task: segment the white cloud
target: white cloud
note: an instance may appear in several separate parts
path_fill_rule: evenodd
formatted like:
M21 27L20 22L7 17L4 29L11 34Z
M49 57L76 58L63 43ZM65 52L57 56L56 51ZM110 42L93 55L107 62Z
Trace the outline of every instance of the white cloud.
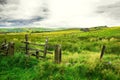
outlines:
M96 10L99 10L99 6L107 6L111 4L113 4L117 2L119 2L119 0L113 0L115 1L111 0L49 0L51 15L48 20L47 18L46 20L39 22L42 24L40 25L45 25L49 27L49 26L52 27L56 27L54 26L58 27L62 26L63 27L89 27L105 25L111 26L114 25L120 25L117 21L117 19L115 20L110 17L110 16L114 14L114 13L110 15L106 14L102 14L96 13ZM113 10L117 12L119 11Z
M20 2L17 10L15 14L16 16L14 18L14 15L12 16L13 18L18 19L30 19L35 16L37 16L38 13L37 12L40 8L42 5L42 1L40 0L20 0ZM41 12L42 12L42 11L41 10ZM39 15L40 17L40 14Z
M3 8L4 8L3 14L5 14L8 18L15 19L30 19L34 17L35 16L43 16L42 11L40 11L40 7L41 9L43 2L42 4L42 0L18 0L18 2L14 3L14 1L10 2L12 1L10 0L9 4L4 6ZM37 13L38 12L40 13Z
M56 26L60 27L58 26L73 27L87 27L101 25L105 25L105 21L104 18L99 15L98 16L95 12L97 6L96 4L100 1L98 0L50 0L50 8L49 6L51 13L49 19L45 20L41 22L42 25L46 24L50 24L48 26L55 26L58 27Z
M30 25L28 23L28 26L39 26L54 27L89 27L93 26L108 25L119 25L118 21L115 20L110 17L107 17L110 15L106 14L100 14L95 11L99 10L99 6L107 6L113 4L117 2L120 2L119 0L85 0L13 0L9 0L9 4L5 6L4 5L3 11L0 12L0 17L7 19L12 19L14 20L18 19L28 20L32 19L36 17L46 17L46 14L48 14L48 12L44 14L43 7L47 7L49 9L49 14L48 18L45 19L41 21L38 20L31 23L30 24ZM110 12L112 13L111 15L114 13Z

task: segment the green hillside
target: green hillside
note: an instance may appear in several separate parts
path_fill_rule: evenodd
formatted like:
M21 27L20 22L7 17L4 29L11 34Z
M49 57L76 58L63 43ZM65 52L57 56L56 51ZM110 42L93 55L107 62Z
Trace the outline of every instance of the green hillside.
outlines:
M3 33L15 33L26 32L30 32L35 33L42 32L53 31L55 29L47 28L0 28L0 32Z
M27 33L25 29L21 31L16 33L11 32L13 33L0 34L0 43L2 43L6 38L7 42L11 41L15 43L15 55L13 56L4 56L0 55L0 80L120 80L120 27L111 27L109 28L105 27L99 28L101 27L97 28L81 29L78 28L61 30L48 31L46 30L48 32L31 32L39 29L30 29ZM61 44L62 48L62 63L60 64L56 64L52 61L54 61L54 55L47 55L47 59L39 59L39 60L34 57L30 57L30 58L26 64L26 57L24 53L24 49L19 48L24 45L20 42L24 40L24 35L28 33L29 39L29 41L35 43L44 43L47 36L48 38L48 43L51 47L57 44ZM99 59L100 55L101 49L104 44L106 46L105 53L102 60ZM54 53L54 48L49 47L48 50ZM34 47L37 48L42 48L40 47ZM30 46L33 47L35 46Z

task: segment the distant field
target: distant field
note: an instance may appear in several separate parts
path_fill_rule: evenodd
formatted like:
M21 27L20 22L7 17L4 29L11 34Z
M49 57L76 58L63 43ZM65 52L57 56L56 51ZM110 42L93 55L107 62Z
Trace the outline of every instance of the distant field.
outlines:
M58 30L43 32L45 31L39 32L32 32L32 30L28 31L15 33L16 32L6 33L0 33L0 42L1 44L6 38L7 42L12 42L11 41L15 43L15 55L13 58L9 57L0 56L0 80L120 80L120 27L112 27L110 28L90 28L89 31L84 31L80 29L72 29ZM19 47L25 45L20 42L24 40L24 37L25 33L29 35L29 40L30 42L39 43L44 43L47 36L48 38L48 44L51 45L61 44L62 46L62 63L60 64L54 64L53 62L53 55L51 56L48 55L47 57L51 57L52 59L44 59L38 60L32 57L29 60L27 68L25 68L25 59L24 50ZM104 44L106 47L105 54L101 62L100 62L99 58L101 50L101 49ZM47 50L54 52L54 48L50 48ZM41 48L39 47L38 47L36 48Z

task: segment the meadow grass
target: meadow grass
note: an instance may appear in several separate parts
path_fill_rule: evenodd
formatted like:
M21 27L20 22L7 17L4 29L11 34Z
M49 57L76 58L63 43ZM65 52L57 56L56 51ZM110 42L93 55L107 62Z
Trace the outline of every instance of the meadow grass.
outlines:
M34 57L27 58L24 54L24 49L21 49L20 46L24 46L25 45L20 42L24 40L24 36L27 32L21 33L16 33L0 34L0 40L1 44L2 42L6 37L7 41L11 41L15 42L15 55L13 56L4 56L0 55L0 80L120 80L120 31L120 27L117 27L113 28L106 28L98 30L91 30L88 32L84 32L78 29L61 30L59 31L40 33L27 33L29 36L29 41L36 43L44 43L47 36L49 39L49 45L61 44L62 46L62 63L60 64L55 64L54 61L54 54L52 55L47 55L47 59L40 59L38 60ZM99 59L102 46L102 45L106 45L105 55L103 56L102 60ZM50 48L47 50L54 52L54 48ZM30 46L36 48L40 48L42 47Z
M36 58L32 58L32 56L26 63L26 56L20 53L12 57L5 57L1 56L0 61L0 80L104 80L118 80L120 79L119 75L120 76L120 56L118 56L113 54L107 55L109 54L105 54L101 62L99 58L100 53L91 52L85 51L84 51L80 53L82 54L75 53L73 54L71 53L67 54L63 54L62 63L60 64L56 64L53 62L53 58L51 55L51 59L43 59L37 60Z

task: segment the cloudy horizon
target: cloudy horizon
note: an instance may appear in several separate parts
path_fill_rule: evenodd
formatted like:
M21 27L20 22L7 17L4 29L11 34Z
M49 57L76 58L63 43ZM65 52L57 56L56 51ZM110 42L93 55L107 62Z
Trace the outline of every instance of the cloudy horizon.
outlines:
M72 28L77 27L75 28L85 27L104 26L104 25L111 26L118 26L120 25L119 21L120 13L120 4L119 6L120 0L81 0L0 0L0 27L37 27L41 27L48 28L46 27L53 28Z

